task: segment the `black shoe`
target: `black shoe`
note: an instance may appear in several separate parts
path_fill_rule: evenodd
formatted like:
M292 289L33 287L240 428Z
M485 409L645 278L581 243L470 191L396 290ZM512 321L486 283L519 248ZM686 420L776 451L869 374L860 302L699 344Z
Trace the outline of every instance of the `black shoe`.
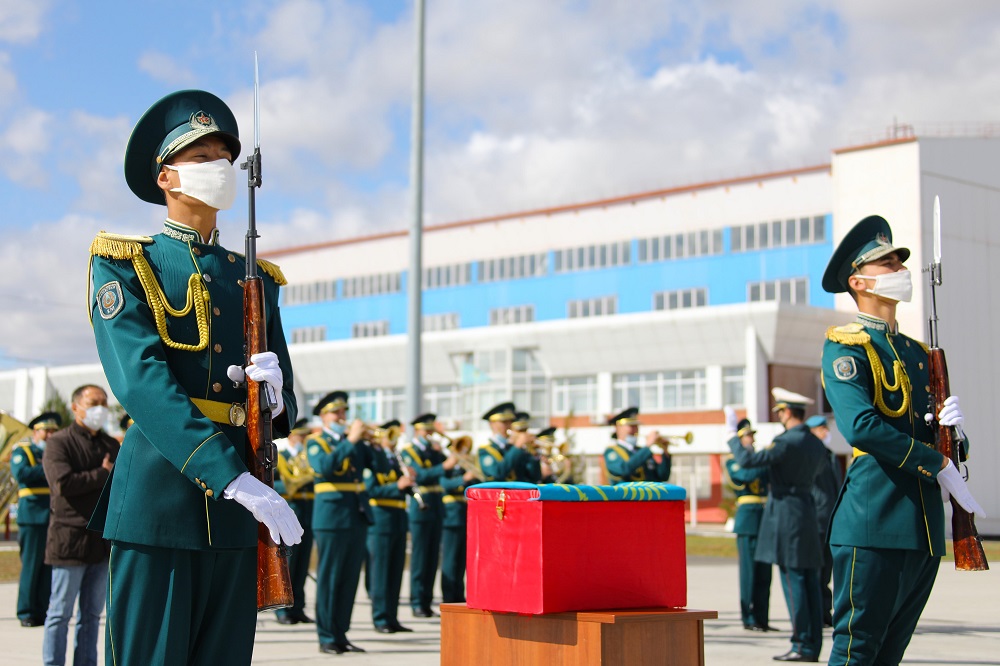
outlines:
M396 633L396 629L388 625L375 625L375 631L379 633L386 634Z
M773 660L777 661L794 662L818 662L818 656L807 656L793 650L791 650L784 654L773 657Z
M426 618L432 618L438 616L436 613L429 609L414 609L412 612L415 617Z
M755 625L755 631L766 632L777 632L782 630L770 625Z
M35 627L44 625L44 620L40 621L34 618L25 618L20 620L20 625L23 627Z
M825 615L823 621L824 627L833 627L833 620L832 616L828 615Z
M353 644L349 641L345 641L345 642L339 645L344 649L345 652L353 652L364 653L367 651Z
M303 612L299 611L300 612L290 613L289 617L293 618L297 623L314 623L314 620L310 618Z
M300 622L300 620L294 616L285 614L286 615L279 615L275 618L279 624L286 625L292 625L296 624Z
M746 630L756 632L767 632L768 630L767 628L759 625L745 625L744 628Z
M403 632L413 632L413 629L409 628L397 623L391 626L394 632L400 633Z
M320 643L319 648L320 653L333 654L342 654L346 651L345 647L339 644L335 643Z

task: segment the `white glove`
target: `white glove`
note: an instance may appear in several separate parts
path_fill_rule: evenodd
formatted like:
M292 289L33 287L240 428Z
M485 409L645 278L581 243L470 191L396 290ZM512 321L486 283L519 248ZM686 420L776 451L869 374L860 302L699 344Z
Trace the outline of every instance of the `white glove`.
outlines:
M287 546L300 543L304 532L294 512L283 498L271 488L256 478L248 472L244 472L231 482L223 492L223 498L234 500L249 510L258 522L263 523L268 530L273 541L277 544L284 542Z
M938 416L938 420L941 425L948 426L954 426L960 428L964 427L964 417L959 406L959 400L957 396L949 396L944 402L941 410Z
M946 467L938 473L937 480L942 490L942 500L947 501L950 496L969 513L973 513L981 518L986 518L985 511L976 501L969 490L965 481L953 463L949 460Z
M264 352L250 356L251 364L244 369L236 365L230 365L227 369L227 376L236 383L242 383L248 377L257 383L265 383L271 387L271 394L277 404L276 408L272 412L272 416L278 416L284 409L282 394L283 377L276 354L272 352Z
M737 416L734 408L728 405L724 407L725 422L727 438L728 437L736 436L738 423Z

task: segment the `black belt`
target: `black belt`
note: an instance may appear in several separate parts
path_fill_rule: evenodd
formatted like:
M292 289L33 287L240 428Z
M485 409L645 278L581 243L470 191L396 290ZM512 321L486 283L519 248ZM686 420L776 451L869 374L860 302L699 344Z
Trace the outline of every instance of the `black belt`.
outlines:
M811 496L811 487L799 486L789 486L777 485L771 484L771 495L777 498L789 495L796 496Z

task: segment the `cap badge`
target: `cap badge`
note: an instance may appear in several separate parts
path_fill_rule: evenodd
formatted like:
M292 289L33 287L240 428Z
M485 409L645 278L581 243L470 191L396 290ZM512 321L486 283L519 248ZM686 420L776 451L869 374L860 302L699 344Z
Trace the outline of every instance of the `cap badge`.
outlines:
M209 129L218 130L218 126L212 117L203 111L197 111L191 115L190 122L191 129Z
M889 240L885 233L879 232L876 236L876 242L880 245L886 246L890 245Z

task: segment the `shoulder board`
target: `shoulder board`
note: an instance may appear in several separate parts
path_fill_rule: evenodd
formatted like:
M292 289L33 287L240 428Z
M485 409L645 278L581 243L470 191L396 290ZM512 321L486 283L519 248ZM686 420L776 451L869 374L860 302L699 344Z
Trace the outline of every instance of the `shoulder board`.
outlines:
M841 344L852 345L863 345L869 343L871 339L869 334L865 330L863 325L855 322L842 326L836 326L828 328L826 334L828 339Z
M285 286L287 281L279 266L269 261L262 259L258 259L257 262L259 268L274 279L278 286Z
M153 242L152 238L148 236L135 236L116 234L100 231L90 245L90 255L113 259L131 259L142 254L142 245Z

